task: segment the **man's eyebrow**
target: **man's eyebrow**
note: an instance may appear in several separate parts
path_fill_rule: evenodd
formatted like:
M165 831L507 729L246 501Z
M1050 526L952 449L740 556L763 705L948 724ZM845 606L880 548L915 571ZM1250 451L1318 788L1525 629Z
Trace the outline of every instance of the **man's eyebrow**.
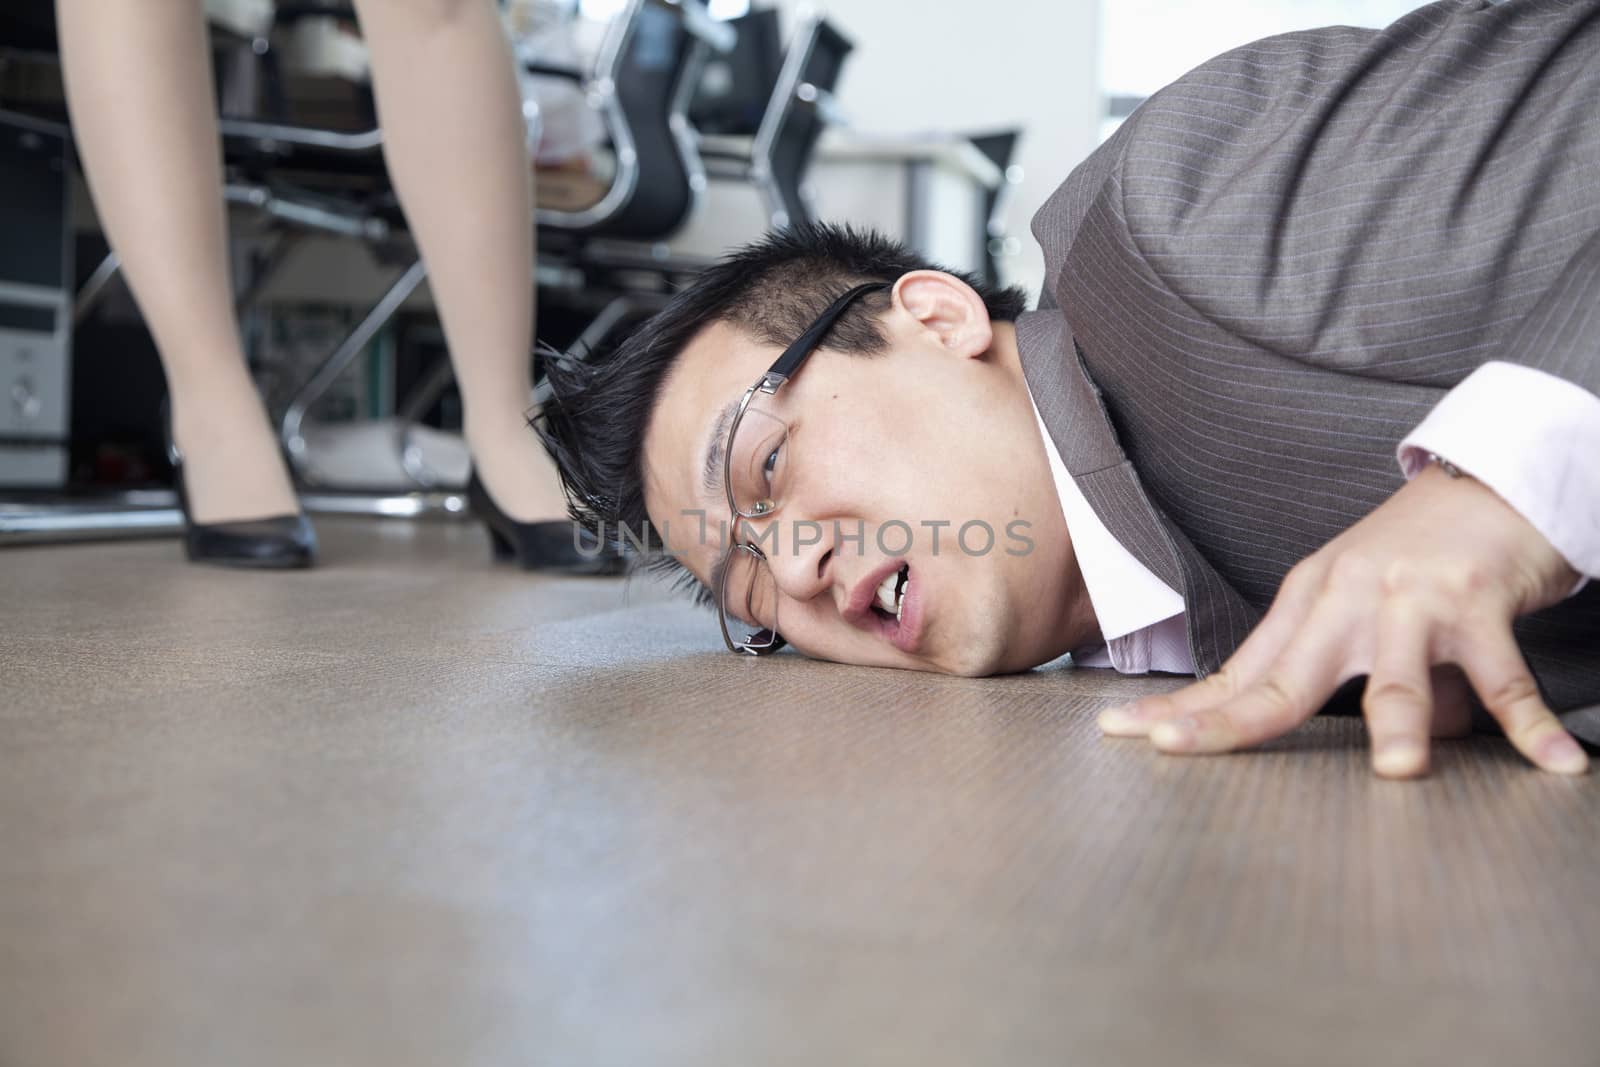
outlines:
M704 457L703 468L703 488L706 494L713 498L725 493L723 481L723 468L726 452L728 432L739 407L739 400L729 402L719 415Z

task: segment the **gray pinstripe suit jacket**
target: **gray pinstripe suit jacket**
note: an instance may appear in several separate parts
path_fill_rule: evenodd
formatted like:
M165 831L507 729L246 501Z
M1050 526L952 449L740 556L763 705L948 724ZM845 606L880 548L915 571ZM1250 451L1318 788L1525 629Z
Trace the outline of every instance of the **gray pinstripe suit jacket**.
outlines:
M1017 324L1026 377L1052 437L1095 511L1142 562L1186 597L1192 655L1202 675L1216 669L1257 622L1289 569L1382 502L1401 485L1395 447L1447 390L1488 359L1526 363L1600 393L1600 0L1446 0L1418 10L1384 31L1335 27L1266 39L1209 61L1150 99L1060 187L1033 220L1048 266L1044 301ZM1518 637L1547 697L1579 735L1600 743L1600 691L1600 582L1576 597L1518 623Z

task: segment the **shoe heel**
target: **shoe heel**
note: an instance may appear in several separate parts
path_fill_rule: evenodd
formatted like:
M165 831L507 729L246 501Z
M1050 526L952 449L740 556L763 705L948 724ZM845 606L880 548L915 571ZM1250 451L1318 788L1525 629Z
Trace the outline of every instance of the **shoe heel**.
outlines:
M579 575L614 575L624 572L626 561L619 551L609 547L583 554L572 540L572 524L565 520L519 522L504 515L484 488L474 472L469 477L466 494L470 508L483 522L489 533L494 559L500 561L515 560L522 569Z
M490 536L492 556L496 561L502 561L514 558L516 554L516 549L514 545L508 538L486 522L485 527L488 531Z
M201 524L194 521L188 496L182 457L173 453L174 484L184 527L185 556L190 562L273 569L299 569L314 565L317 552L316 534L302 512L245 521Z

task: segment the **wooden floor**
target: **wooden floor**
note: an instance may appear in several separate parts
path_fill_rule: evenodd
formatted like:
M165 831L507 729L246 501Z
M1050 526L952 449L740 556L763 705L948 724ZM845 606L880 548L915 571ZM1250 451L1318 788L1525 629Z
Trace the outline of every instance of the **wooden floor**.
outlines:
M1323 719L1260 754L1187 761L1097 737L1095 710L1162 684L1061 667L987 682L724 655L712 619L616 580L542 580L488 564L485 536L474 526L321 519L325 565L305 575L242 573L185 565L174 542L0 550L0 1065L112 1065L961 1065L1600 1064L1600 775L1574 781L1531 771L1498 739L1445 743L1430 781L1402 785L1370 777L1358 723Z

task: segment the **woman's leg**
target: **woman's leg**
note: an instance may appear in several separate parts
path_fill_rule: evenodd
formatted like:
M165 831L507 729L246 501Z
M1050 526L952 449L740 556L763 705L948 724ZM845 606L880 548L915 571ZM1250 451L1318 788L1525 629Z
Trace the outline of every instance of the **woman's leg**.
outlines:
M466 436L480 478L503 511L520 521L563 517L566 509L553 466L524 420L531 400L530 367L533 307L533 242L531 172L512 55L492 0L357 0L356 6L370 51L386 161L427 267L463 401Z
M290 514L299 508L276 439L244 361L229 281L219 147L207 41L199 0L57 0L57 15L69 109L80 156L100 219L159 350L172 400L175 439L183 453L193 518L202 523Z

